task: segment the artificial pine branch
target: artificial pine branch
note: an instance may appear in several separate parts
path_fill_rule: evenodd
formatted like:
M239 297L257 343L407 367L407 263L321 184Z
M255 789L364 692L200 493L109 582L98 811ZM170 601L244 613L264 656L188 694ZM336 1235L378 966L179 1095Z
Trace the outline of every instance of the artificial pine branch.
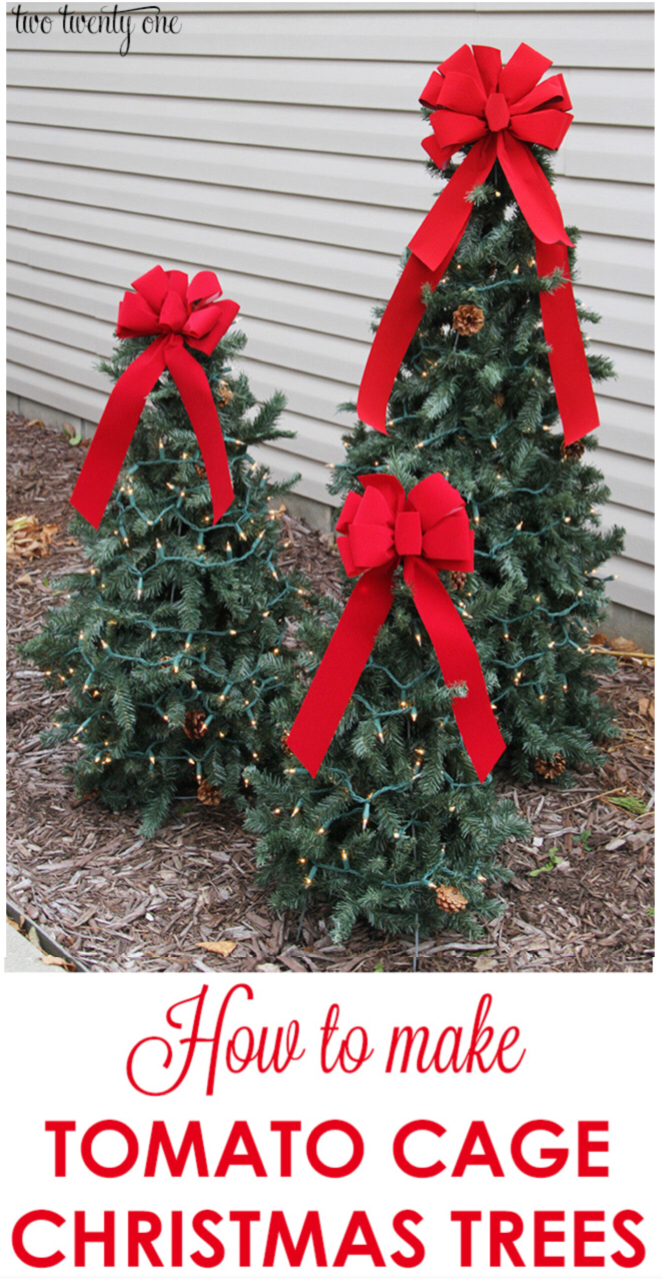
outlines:
M470 630L492 685L501 730L510 744L507 758L519 778L539 777L534 761L561 753L571 767L595 764L601 756L595 745L616 732L610 709L597 698L595 676L609 667L609 659L590 650L589 636L600 628L607 602L603 565L623 550L623 530L601 531L598 512L610 495L601 473L588 459L598 443L594 435L585 438L586 459L565 456L540 313L539 294L558 285L555 275L539 280L535 267L533 237L498 166L477 192L468 229L436 292L427 291L427 309L396 380L390 403L387 437L359 423L345 436L346 460L335 468L331 491L341 496L358 487L359 474L393 470L409 486L439 469L466 499L476 538L476 571L468 580L465 595ZM479 305L485 321L477 332L461 336L451 325L454 312L464 305ZM611 362L602 355L588 354L589 369L596 382L615 376ZM542 148L533 149L549 180L555 180L549 156ZM580 305L578 314L583 325L599 318ZM571 266L575 274L577 253L570 251Z
M192 427L170 374L165 372L149 398L133 439L119 485L97 532L77 515L71 526L82 540L91 567L66 579L62 606L52 610L40 635L26 646L27 655L46 670L50 685L68 690L67 708L47 739L52 744L74 738L79 750L72 769L78 793L94 792L112 809L139 806L145 834L162 825L175 796L195 796L202 782L237 801L245 795L242 773L248 761L274 765L282 750L273 733L269 706L292 675L280 648L287 619L297 619L303 608L302 581L284 576L278 566L278 499L289 490L292 481L272 486L267 469L252 457L253 446L284 435L277 422L286 402L279 392L257 409L246 375L232 373L231 362L245 346L245 335L232 328L211 356L196 354L214 392L223 383L216 401L232 474L236 500L219 522L213 526L208 481ZM120 342L104 368L114 382L150 341L138 339ZM205 727L193 740L184 729L192 711Z

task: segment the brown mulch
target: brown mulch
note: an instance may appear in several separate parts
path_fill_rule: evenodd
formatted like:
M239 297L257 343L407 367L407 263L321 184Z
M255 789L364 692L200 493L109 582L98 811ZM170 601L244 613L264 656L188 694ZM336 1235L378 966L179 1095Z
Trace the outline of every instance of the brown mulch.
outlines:
M65 695L51 693L17 651L17 645L39 629L46 606L55 601L52 580L81 561L80 545L67 534L68 499L84 455L59 432L8 414L8 517L27 514L60 527L46 558L7 564L9 667L8 716L9 816L7 850L8 897L88 968L106 971L411 971L415 961L421 971L648 971L653 961L653 740L651 664L639 659L623 660L614 674L600 680L601 693L616 709L622 735L600 770L580 774L573 785L500 785L532 823L531 843L507 845L505 859L515 876L498 890L505 910L478 943L446 930L416 947L411 938L386 937L361 924L344 947L331 942L323 906L310 907L304 920L276 915L253 876L253 841L229 807L207 809L195 801L178 804L166 828L150 841L139 837L137 813L111 814L90 800L78 801L62 769L75 746L54 752L43 747L39 733L51 723ZM337 594L337 557L328 537L285 515L283 561L305 568L322 590ZM237 943L227 958L211 952L201 944L223 940ZM618 806L616 801L629 796L640 802L641 816Z

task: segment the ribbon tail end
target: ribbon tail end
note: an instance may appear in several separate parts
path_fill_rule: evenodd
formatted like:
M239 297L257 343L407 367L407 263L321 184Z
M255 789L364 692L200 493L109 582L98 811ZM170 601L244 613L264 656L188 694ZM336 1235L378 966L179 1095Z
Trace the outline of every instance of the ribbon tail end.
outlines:
M298 760L314 780L317 775L323 761L323 754L320 759L316 756L312 759L310 749L307 749L303 743L298 743L296 734L293 729L286 739L285 745Z
M491 773L494 767L507 748L499 730L495 725L495 733L491 735L493 740L485 744L487 748L479 760L474 759L474 764L479 781L482 785Z
M70 504L79 515L84 519L96 530L98 530L104 514L106 503L101 504L92 502L78 496L76 491L78 484L70 498Z
M234 492L231 486L229 492L225 491L219 494L214 493L212 497L212 513L213 525L216 525L231 506L234 500Z
M598 428L600 424L596 406L595 414L591 414L589 422L585 419L580 422L569 420L563 421L564 444L567 446L580 440Z
M360 387L357 402L357 415L359 419L363 424L376 430L382 434L387 435L386 418L387 406L378 406L374 404L366 403L366 395L362 394L362 390Z
M370 419L369 417L363 417L358 413L359 420L365 425L370 427L383 435L387 436L388 432L385 424L382 424Z

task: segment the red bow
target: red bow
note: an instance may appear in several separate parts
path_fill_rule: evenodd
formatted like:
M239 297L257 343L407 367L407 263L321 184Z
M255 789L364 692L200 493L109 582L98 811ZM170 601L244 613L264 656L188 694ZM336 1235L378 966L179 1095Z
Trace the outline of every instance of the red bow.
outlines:
M477 651L437 572L441 569L473 571L473 536L462 498L440 473L435 473L414 487L407 498L400 482L389 474L360 476L365 494L349 493L337 524L339 550L349 577L361 573L288 737L289 748L315 777L373 648L378 631L386 619L393 600L393 575L403 557L405 582L410 586L418 612L429 634L446 684L466 683L467 696L454 698L453 711L463 740L482 783L505 748L486 690Z
M157 339L126 369L113 389L89 449L70 502L94 527L98 529L148 395L163 372L168 368L178 388L197 437L210 484L215 523L228 508L234 496L225 447L217 412L203 367L186 351L186 345L210 355L235 318L240 306L231 300L219 300L222 289L213 271L199 272L189 284L186 273L156 266L132 284L136 293L126 292L119 306L117 335L120 339L154 335Z
M425 140L423 146L438 167L443 169L459 147L474 143L410 242L411 255L382 318L371 349L359 391L357 410L360 419L386 434L385 419L391 389L407 349L424 312L420 289L427 284L434 290L444 274L465 231L472 209L470 192L485 181L498 158L525 219L534 233L537 272L542 278L558 267L566 281L551 293L541 292L540 300L546 343L551 347L550 366L566 443L575 441L600 425L572 290L567 248L573 244L566 235L558 202L530 147L530 142L557 150L573 118L568 112L571 105L561 74L538 83L552 61L522 43L504 68L496 48L465 45L437 68L426 86L420 101L431 108L434 136Z

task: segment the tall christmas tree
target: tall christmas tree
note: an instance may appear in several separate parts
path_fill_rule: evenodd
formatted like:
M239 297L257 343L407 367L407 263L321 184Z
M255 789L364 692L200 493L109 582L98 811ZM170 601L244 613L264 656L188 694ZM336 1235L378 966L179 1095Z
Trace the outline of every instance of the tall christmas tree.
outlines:
M433 623L438 594L453 613L447 594L439 584L436 563L421 566L423 557L458 559L445 529L464 514L460 496L439 476L427 479L427 505L446 526L433 544L414 514L412 526L382 519L381 496L410 490L415 476L403 451L386 486L366 484L366 498L347 503L339 526L344 559L358 552L366 529L374 544L365 562L349 566L353 574L376 563L362 575L340 620L332 603L325 616L310 614L303 618L299 635L304 666L317 676L301 713L301 686L287 689L272 705L276 724L290 740L292 752L277 769L248 768L255 798L246 816L248 828L259 835L257 854L262 880L273 887L278 907L303 908L312 899L332 902L334 935L344 939L359 917L386 931L426 935L449 921L473 933L500 908L489 887L503 875L496 858L505 839L524 834L525 827L510 802L498 802L489 779L482 785L453 718L465 724L457 705L482 686L477 732L470 734L477 762L483 748L482 731L490 743L482 774L502 748L479 671L465 677L458 668L446 688L439 672L439 660L465 646L465 631L458 617L449 644ZM364 659L365 649L356 667L354 655L365 639L372 650L328 750L327 742ZM383 602L385 617L375 641L375 591ZM357 619L359 632L337 644L350 614ZM462 546L472 545L466 515ZM426 589L433 596L427 611L423 606ZM447 509L441 510L437 501L439 487ZM405 566L404 578L396 566L401 555ZM430 501L430 484L438 486ZM413 580L420 571L426 581Z
M284 671L280 645L287 619L297 618L303 604L301 582L283 576L278 566L278 505L290 483L271 484L268 470L251 456L251 448L287 435L277 424L285 402L280 392L257 408L246 377L230 366L247 341L242 331L231 329L210 354L191 354L211 390L228 457L235 501L215 524L208 476L194 430L171 372L164 370L146 402L129 449L119 486L96 530L77 515L71 527L81 539L91 566L63 581L64 605L52 610L40 635L26 646L28 655L44 669L50 686L69 689L66 709L47 739L53 744L73 738L79 747L72 771L78 793L92 793L115 811L136 804L142 811L144 833L150 834L163 822L174 797L191 795L210 805L245 792L241 773L248 762L268 763L282 752L270 722L270 706ZM123 340L102 368L116 383L151 344L148 336Z
M558 266L547 273L548 246L533 236L530 188L521 185L515 161L522 158L532 187L538 189L545 217L557 217L560 238L564 235L560 212L550 189L555 178L547 147L520 142L542 132L556 148L570 122L569 101L561 75L534 85L550 62L523 45L502 71L498 50L463 47L432 76L422 99L436 134L425 142L432 177L452 180L439 201L438 234L446 195L465 230L436 287L423 285L421 319L393 385L385 435L360 422L345 438L347 459L336 470L331 492L344 495L363 474L404 468L413 481L440 469L466 498L476 536L475 574L452 580L453 597L468 620L491 685L511 764L519 777L559 777L565 768L597 761L596 743L615 732L609 708L597 698L595 676L609 661L592 651L589 640L603 617L607 601L600 566L622 550L623 530L600 531L600 508L610 496L600 471L583 457L597 447L594 435L565 442L557 429L559 408L550 370L552 357L557 388L569 379L562 347L575 316L571 293ZM554 358L542 327L541 299L563 296L567 308L553 338L559 347ZM589 380L573 373L564 401L569 416L592 398ZM588 354L588 370L596 382L614 375L606 357ZM379 347L374 347L373 372L387 349L397 304L395 294ZM567 360L586 369L579 331ZM577 312L582 325L600 319L579 304ZM458 181L470 187L460 202L451 192ZM473 186L464 165L483 179ZM465 158L453 164L449 156L461 150ZM407 271L418 270L413 253ZM459 146L468 133L475 144ZM566 241L578 239L574 227Z
M622 532L600 533L598 508L609 496L600 472L581 460L598 419L590 380L613 375L607 359L585 355L580 323L598 318L575 304L570 282L575 256L551 187L554 177L547 150L558 148L570 122L570 102L561 76L538 83L551 62L523 44L504 68L496 49L464 46L433 74L421 98L435 133L426 143L432 174L450 181L414 239L400 282L382 318L359 394L359 423L345 439L347 459L337 470L330 491L352 497L373 477L396 476L406 491L433 473L442 473L466 500L475 536L475 573L457 569L441 574L476 646L513 766L520 776L559 777L567 767L598 759L594 743L614 730L608 710L596 697L595 676L605 663L590 650L589 637L605 612L604 582L596 570L622 548ZM258 802L248 820L261 837L257 851L281 904L296 904L320 888L335 902L335 927L342 937L360 914L387 930L434 930L442 914L471 926L495 908L482 889L498 872L494 856L503 838L518 831L517 818L478 783L453 721L454 693L445 687L409 588L400 582L391 611L315 781L293 760L278 774L254 776ZM305 621L313 666L328 642ZM293 711L284 697L276 706L283 727ZM566 439L552 429L561 415Z

